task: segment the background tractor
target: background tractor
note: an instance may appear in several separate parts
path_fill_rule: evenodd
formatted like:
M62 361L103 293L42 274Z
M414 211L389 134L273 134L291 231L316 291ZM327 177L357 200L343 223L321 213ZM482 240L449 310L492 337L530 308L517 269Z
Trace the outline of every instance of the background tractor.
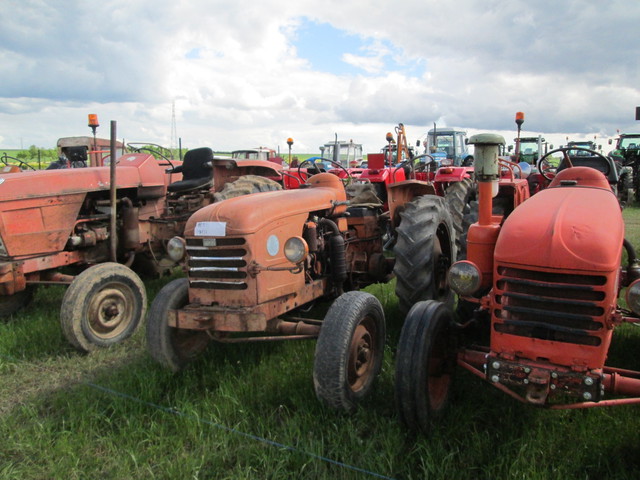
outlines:
M271 162L245 161L240 164L231 158L215 158L210 148L190 149L182 162L160 160L145 152L116 154L115 125L113 121L110 158L118 158L109 165L74 169L41 170L0 175L0 316L9 316L30 302L38 285L68 284L62 304L60 319L65 336L76 348L85 351L119 342L131 335L144 315L147 303L144 285L137 274L158 275L177 264L172 257L170 239L182 233L190 214L213 201L262 190L280 188L278 184L264 177L269 176L279 177L279 166Z
M515 399L538 406L561 409L640 403L640 373L604 365L615 328L626 322L637 322L640 311L640 270L633 247L624 240L624 224L618 202L602 172L590 167L571 165L569 154L565 155L566 168L559 167L549 187L515 208L504 221L492 214L492 185L499 176L498 152L505 139L497 135L481 134L470 138L475 145L475 170L479 184L480 218L469 230L469 248L467 260L454 263L448 274L449 283L459 296L459 302L471 306L456 320L452 311L444 303L432 300L417 303L406 318L397 350L396 395L402 421L410 428L427 431L446 406L456 366L464 368ZM626 299L631 311L618 307L617 300L622 287L627 287ZM620 269L623 250L629 258L627 268ZM600 169L609 168L608 159L595 156L607 164Z
M473 163L473 154L468 150L466 132L454 129L437 129L434 123L434 128L429 130L424 141L424 153L430 154L435 160L437 166L471 166Z
M628 203L632 203L634 198L640 201L640 133L625 133L618 136L614 150L609 154L620 167L620 178L619 191L622 196L621 199ZM610 138L609 144L613 143Z

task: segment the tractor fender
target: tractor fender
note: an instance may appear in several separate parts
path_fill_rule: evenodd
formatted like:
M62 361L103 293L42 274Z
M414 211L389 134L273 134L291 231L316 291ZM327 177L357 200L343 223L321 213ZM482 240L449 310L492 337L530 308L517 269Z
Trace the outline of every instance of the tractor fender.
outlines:
M417 180L406 180L393 183L387 185L388 200L390 216L393 225L396 226L400 223L399 213L403 210L404 205L417 197L425 195L436 195L436 191L433 184L429 182Z
M456 167L451 166L447 167L441 167L436 171L434 181L438 183L446 183L460 181L464 179L469 177L468 169L464 167Z

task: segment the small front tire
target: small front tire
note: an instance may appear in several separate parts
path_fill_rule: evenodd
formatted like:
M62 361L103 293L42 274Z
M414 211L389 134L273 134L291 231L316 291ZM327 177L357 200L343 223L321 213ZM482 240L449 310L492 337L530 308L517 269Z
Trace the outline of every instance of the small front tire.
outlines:
M395 393L399 414L402 423L411 430L428 431L434 419L439 417L447 404L456 364L456 359L452 336L453 314L443 303L431 300L417 302L409 312L402 329L396 356L396 370Z
M147 320L147 347L150 354L159 364L176 372L183 368L206 348L209 342L209 335L204 331L183 329L168 326L169 310L178 310L188 304L188 278L179 278L170 282L162 288L155 298L150 308Z
M381 369L383 357L386 331L383 308L375 296L364 292L352 291L341 295L330 308L325 317L315 349L313 378L316 395L318 399L333 408L351 411L355 409L357 403L366 397L373 388L374 382Z

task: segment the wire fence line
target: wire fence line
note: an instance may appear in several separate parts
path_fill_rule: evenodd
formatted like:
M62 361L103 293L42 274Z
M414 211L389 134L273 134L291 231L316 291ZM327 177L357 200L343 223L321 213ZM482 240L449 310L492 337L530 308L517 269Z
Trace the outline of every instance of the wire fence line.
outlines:
M186 419L204 424L226 432L235 435L293 453L301 454L316 460L372 477L387 480L396 480L395 478L378 473L300 449L294 446L271 440L267 438L249 433L215 422L193 415L187 414L177 409L146 401L131 395L88 381L81 381L76 384L86 386L96 391L116 397L128 401L136 403L173 415ZM0 353L0 357L16 363L26 363L26 362L8 355Z

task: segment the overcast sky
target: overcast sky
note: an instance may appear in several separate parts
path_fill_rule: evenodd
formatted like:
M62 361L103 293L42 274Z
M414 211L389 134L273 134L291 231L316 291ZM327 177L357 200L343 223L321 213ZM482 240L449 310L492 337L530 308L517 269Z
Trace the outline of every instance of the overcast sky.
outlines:
M515 135L515 111L525 111L524 135L542 134L557 145L567 136L576 140L596 138L602 145L619 131L640 131L634 108L640 105L640 2L633 0L592 1L588 0L403 0L323 0L175 0L167 3L154 0L1 0L0 5L0 148L54 147L58 137L90 134L86 114L97 113L101 123L98 136L109 137L109 120L116 120L119 139L172 145L172 104L175 108L176 133L186 147L210 146L217 151L264 146L287 151L286 137L294 138L293 153L319 152L318 146L335 138L363 143L365 152L377 152L384 144L385 134L400 122L405 124L408 139L412 144L437 122L438 127L459 127L471 133L490 131L502 133L510 143Z

